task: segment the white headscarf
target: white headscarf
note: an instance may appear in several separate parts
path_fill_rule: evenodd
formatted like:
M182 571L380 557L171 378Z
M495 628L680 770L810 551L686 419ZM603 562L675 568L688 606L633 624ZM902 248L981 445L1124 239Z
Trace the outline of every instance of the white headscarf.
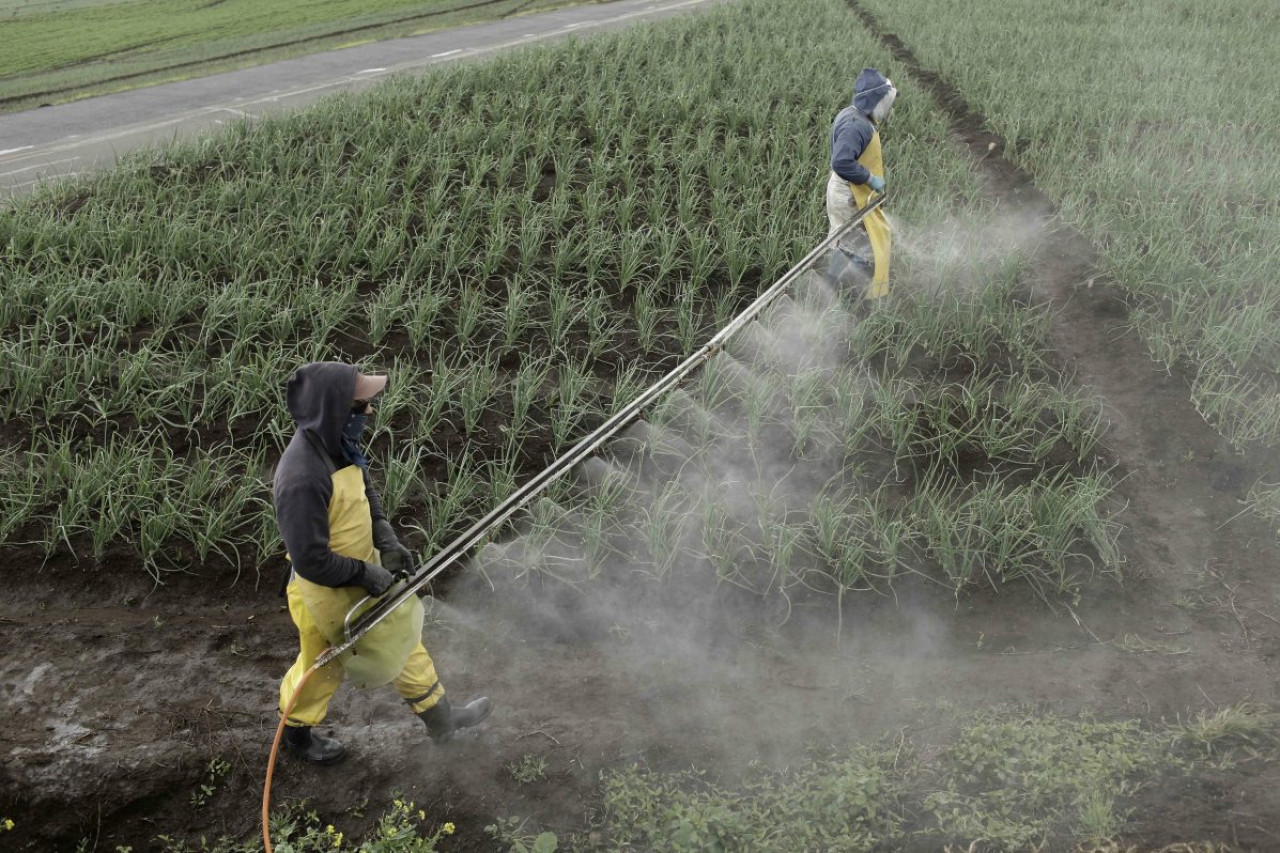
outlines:
M886 84L888 87L888 91L874 107L871 116L872 120L878 124L886 118L890 111L896 99L897 91L890 79Z

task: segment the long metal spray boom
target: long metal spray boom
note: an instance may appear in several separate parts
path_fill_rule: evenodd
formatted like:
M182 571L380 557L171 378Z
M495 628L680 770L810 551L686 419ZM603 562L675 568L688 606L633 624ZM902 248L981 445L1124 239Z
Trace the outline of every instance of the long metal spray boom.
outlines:
M368 632L411 595L415 594L446 568L470 551L492 529L506 520L553 482L593 452L632 420L647 406L721 349L728 339L756 318L774 301L823 253L886 201L888 195L881 193L875 195L840 229L826 238L697 351L545 469L522 486L423 565L401 586L377 601L357 619L349 621L344 642L325 651L317 660L317 666L325 665L351 648Z

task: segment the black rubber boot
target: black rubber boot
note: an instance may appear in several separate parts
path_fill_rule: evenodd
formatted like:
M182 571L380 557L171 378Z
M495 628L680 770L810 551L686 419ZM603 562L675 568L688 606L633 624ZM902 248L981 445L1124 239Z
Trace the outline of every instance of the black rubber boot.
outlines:
M345 749L339 741L313 732L311 727L286 726L282 740L283 745L290 754L307 761L322 765L330 765L339 762L345 755Z
M418 714L423 721L432 740L438 743L449 742L458 730L476 726L491 714L493 707L492 701L486 697L480 697L469 702L460 708L454 709L447 698L441 698L437 704Z

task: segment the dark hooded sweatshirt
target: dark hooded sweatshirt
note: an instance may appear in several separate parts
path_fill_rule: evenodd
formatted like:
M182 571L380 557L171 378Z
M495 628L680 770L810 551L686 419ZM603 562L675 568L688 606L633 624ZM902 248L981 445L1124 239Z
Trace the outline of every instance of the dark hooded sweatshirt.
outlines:
M306 364L288 379L286 394L288 409L296 425L296 432L282 456L275 473L273 493L277 522L294 571L307 580L322 586L337 587L354 585L364 569L361 561L334 553L330 548L329 523L329 506L333 493L332 472L350 465L341 451L342 431L351 413L357 370L354 365L331 362ZM365 472L364 482L373 521L384 517L379 499Z

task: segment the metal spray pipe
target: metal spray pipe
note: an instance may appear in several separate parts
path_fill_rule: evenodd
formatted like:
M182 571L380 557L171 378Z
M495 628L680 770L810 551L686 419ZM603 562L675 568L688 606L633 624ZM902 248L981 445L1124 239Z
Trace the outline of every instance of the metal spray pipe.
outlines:
M347 615L344 643L328 648L316 661L317 667L325 665L353 647L358 641L411 595L415 594L442 571L468 552L492 529L506 520L549 485L594 451L638 415L640 411L720 350L726 341L758 316L820 256L886 201L887 194L875 194L842 228L827 237L696 352L515 492L431 558L393 594L385 595L357 619L353 616L367 598L356 604Z

